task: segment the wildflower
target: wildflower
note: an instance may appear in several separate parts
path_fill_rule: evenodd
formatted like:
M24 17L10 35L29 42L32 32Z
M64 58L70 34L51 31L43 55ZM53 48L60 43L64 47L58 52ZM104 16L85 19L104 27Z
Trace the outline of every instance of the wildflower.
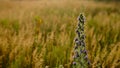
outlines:
M84 50L80 50L81 53L87 54L87 52L84 48Z
M77 68L75 67L80 68L78 67L86 68L83 66L87 66L85 65L86 63L90 64L90 61L88 59L87 52L85 48L85 41L84 28L84 21L85 23L84 17L81 13L80 16L78 18L78 26L76 31L77 37L76 39L75 37L75 44L76 44L74 48L75 50L74 56L73 57L74 59L73 66L74 64L73 68L74 67Z
M78 46L81 45L81 41L79 40L75 42L77 46L78 44Z
M84 52L82 53L87 54L87 51L85 50L82 51Z

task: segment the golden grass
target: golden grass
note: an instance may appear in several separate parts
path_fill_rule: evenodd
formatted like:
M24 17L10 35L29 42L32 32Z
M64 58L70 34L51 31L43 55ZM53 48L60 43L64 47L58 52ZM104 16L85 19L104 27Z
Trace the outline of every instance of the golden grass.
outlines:
M118 5L119 4L112 3L108 3L89 1L83 1L75 0L74 2L71 0L66 0L62 1L54 0L49 1L47 0L41 0L39 1L1 1L0 4L0 68L44 68L45 66L49 66L50 68L59 67L59 65L63 65L66 68L70 68L70 67L72 60L72 52L74 45L75 30L77 25L77 16L78 16L80 12L85 12L84 13L86 17L85 31L86 37L86 47L88 51L89 58L91 62L91 67L93 68L100 67L107 68L105 67L112 68L119 67L120 65L120 28L120 22L119 24L120 17L119 15L120 11Z

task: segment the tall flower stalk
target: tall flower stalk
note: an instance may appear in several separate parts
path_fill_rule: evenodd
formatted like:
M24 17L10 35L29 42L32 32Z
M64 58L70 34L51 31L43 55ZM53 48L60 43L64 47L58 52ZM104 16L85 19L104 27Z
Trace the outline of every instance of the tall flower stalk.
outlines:
M74 54L73 59L74 59L73 62L73 66L72 64L73 68L88 68L89 64L90 66L90 61L89 61L86 49L85 40L84 28L85 20L85 16L84 18L83 14L80 14L78 18L78 26L76 30L77 37L75 39Z

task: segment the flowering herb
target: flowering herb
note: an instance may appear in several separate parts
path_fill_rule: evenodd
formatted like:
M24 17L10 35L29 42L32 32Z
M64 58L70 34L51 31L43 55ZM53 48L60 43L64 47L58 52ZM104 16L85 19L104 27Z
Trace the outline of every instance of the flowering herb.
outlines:
M74 60L72 64L73 68L88 68L88 67L90 64L90 62L88 58L87 51L85 47L86 47L85 42L85 38L84 29L85 19L83 15L84 14L80 14L80 16L78 18L78 26L76 30L77 37L75 39L75 45L74 50L74 54L73 58Z

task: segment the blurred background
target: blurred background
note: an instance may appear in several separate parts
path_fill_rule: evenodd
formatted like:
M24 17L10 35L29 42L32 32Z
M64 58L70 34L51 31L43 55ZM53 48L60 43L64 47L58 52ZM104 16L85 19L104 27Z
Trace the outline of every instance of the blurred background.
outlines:
M120 66L120 11L119 6L120 8L120 4L119 0L0 0L0 68L45 68L46 66L50 68L57 68L61 65L65 68L69 68L71 67L71 63L73 60L72 55L73 57L73 51L75 43L74 44L74 39L76 36L75 30L77 27L77 18L81 12L85 15L86 19L85 23L86 47L88 53L88 57L91 62L91 67L94 68L119 68Z

